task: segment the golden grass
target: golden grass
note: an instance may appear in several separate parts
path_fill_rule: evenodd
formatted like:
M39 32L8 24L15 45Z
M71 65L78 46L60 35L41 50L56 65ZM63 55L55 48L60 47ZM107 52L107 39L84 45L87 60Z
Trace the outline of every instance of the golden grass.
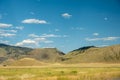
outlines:
M2 67L1 65L0 70L0 80L120 80L120 64L112 64L96 63L92 63L88 64L84 63L78 64L61 64L55 63L57 64L50 64L46 66L10 66Z

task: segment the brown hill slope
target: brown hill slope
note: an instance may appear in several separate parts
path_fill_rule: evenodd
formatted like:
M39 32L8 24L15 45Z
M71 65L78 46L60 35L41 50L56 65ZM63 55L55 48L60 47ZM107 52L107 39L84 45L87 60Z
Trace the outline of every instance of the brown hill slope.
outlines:
M28 53L28 57L34 58L41 61L46 62L56 62L61 61L61 57L65 54L59 51L55 48L44 48L42 49L35 49Z
M13 66L39 66L46 65L46 63L41 62L33 58L23 58L18 60L8 59L1 64L4 66L8 66L6 65Z
M49 62L49 63L53 62L57 62L61 61L61 57L62 55L63 57L64 53L60 51L55 48L49 48L35 49L28 48L24 47L12 46L4 44L0 44L0 63L6 63L6 65L13 62L13 60L16 61L21 59L24 58L29 58L37 60L41 62L41 61L45 62ZM19 62L21 61L17 61Z
M65 55L64 53L60 51L55 48L44 48L34 49L22 47L11 46L2 44L0 44L0 64L11 65L23 65L23 64L27 66L40 64L41 66L41 63L54 63L58 62L63 63L120 63L120 45L116 45L105 47L100 47L88 46L77 49L72 51ZM31 64L26 64L29 63Z
M81 63L79 62L85 63L83 62L92 63L102 62L109 63L120 63L120 45L112 45L114 46L103 47L97 48L99 47L92 47L84 49L80 48L81 49L74 50L69 53L66 55L65 54L64 61L66 63Z

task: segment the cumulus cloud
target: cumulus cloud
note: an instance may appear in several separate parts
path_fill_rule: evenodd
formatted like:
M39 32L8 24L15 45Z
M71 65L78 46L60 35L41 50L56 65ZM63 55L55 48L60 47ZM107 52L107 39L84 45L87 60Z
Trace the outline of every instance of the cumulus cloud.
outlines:
M16 46L21 46L30 47L34 47L39 46L40 43L52 43L54 42L45 38L47 37L43 37L35 34L30 34L28 35L29 39L26 39L20 42L16 43Z
M33 24L47 24L47 21L43 20L35 19L26 19L22 21L22 23Z
M119 39L120 37L105 37L103 38L87 38L84 40L89 41L113 41Z
M66 35L61 35L49 34L43 34L39 37L50 38L60 38L69 37Z
M98 33L93 33L94 36L98 36L100 34Z
M21 46L30 47L34 47L39 46L41 43L50 44L55 42L49 39L50 38L54 38L63 37L67 37L67 35L62 35L64 36L52 34L45 34L39 35L33 34L29 34L28 37L29 38L15 44L17 46Z
M53 41L48 40L45 38L36 38L32 39L26 39L22 41L15 44L15 46L20 46L31 47L35 47L39 46L40 43L53 43Z
M12 24L0 23L0 28L7 28L13 26Z
M17 30L12 30L0 29L0 37L2 38L7 37L7 38L15 36L17 32Z
M28 44L32 45L30 44L36 44L34 45L38 44L33 40L27 39L25 40L24 40L21 42L16 43L16 46L23 46Z
M64 13L63 12L62 17L67 18L69 18L73 16L68 13Z

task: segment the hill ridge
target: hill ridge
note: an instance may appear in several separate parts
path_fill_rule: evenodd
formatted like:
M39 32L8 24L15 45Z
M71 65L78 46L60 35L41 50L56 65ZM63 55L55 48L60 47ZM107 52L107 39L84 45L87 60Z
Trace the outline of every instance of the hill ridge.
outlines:
M13 46L4 44L0 44L0 64L4 63L5 65L10 64L10 65L15 62L16 65L18 61L18 63L21 65L21 61L18 60L24 59L22 60L26 60L26 64L28 61L28 63L32 60L34 64L34 60L37 64L38 61L45 63L71 63L69 64L74 63L120 63L120 44L109 46L103 47L87 46L83 47L73 50L66 54L61 51L60 51L56 48L38 48L34 49L25 47Z

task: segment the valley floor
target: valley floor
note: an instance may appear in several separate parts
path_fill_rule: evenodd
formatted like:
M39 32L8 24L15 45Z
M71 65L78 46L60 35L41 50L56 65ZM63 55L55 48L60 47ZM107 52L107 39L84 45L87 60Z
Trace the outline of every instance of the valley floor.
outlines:
M57 63L55 64L51 64L39 66L1 66L0 69L0 80L120 80L120 64L113 64L97 63L88 63L72 64L61 64Z

